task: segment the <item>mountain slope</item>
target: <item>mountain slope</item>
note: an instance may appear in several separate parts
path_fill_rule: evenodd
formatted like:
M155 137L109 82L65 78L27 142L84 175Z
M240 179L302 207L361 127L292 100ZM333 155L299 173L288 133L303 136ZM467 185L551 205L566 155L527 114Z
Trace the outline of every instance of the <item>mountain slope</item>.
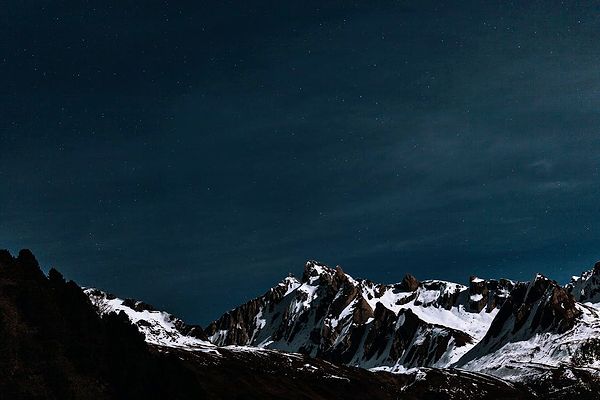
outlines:
M538 274L530 283L521 283L514 289L496 317L484 338L467 354L457 363L458 367L490 373L498 376L519 379L524 373L518 370L536 364L549 366L578 365L594 368L600 366L599 361L583 362L581 355L587 343L600 335L600 325L599 310L576 302L566 289Z

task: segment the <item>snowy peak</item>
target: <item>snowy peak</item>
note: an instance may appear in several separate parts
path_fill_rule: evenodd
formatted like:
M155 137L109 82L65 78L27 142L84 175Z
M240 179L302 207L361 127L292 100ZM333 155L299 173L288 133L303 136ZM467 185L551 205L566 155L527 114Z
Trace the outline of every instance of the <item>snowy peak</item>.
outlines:
M335 290L337 290L345 284L351 281L354 281L349 275L345 274L341 267L337 266L334 268L329 267L320 262L311 260L306 263L305 265L301 283L303 284L312 285L328 286Z
M579 277L573 277L570 283L566 285L567 290L571 293L578 302L596 304L600 303L600 261L594 265L593 269L586 271Z
M329 267L324 264L314 260L308 260L305 265L302 278L302 283L311 283L315 281L315 279L323 277L325 281L331 281L331 278L339 271L338 278L344 279L343 272L340 267L333 269Z
M111 312L124 313L145 337L146 342L167 347L198 348L214 347L209 341L201 326L189 325L170 314L163 311L159 311L149 304L132 299L120 299L113 295L94 288L85 288L84 292L98 311L99 314L106 314Z
M563 333L573 327L577 317L580 313L573 298L566 289L559 286L556 282L538 274L530 283L518 283L504 303L486 335L479 345L484 346L492 343L497 347L508 341L514 341L518 339L525 339L539 331Z
M328 286L335 290L342 288L346 284L357 288L372 307L378 302L385 304L388 297L393 297L397 306L411 302L418 306L443 308L448 310L460 304L464 306L465 310L478 313L484 309L489 312L501 306L514 286L514 282L506 279L494 280L486 280L471 276L469 286L441 280L430 280L420 281L411 274L406 274L400 283L392 284L379 284L366 279L356 280L349 275L345 274L341 267L331 268L322 263L315 261L308 261L305 266L301 284ZM388 308L398 308L388 303Z
M228 312L208 326L206 332L211 342L217 345L247 345L307 354L338 362L369 367L442 366L455 362L481 339L499 308L514 285L510 280L485 280L473 277L469 287L456 283L439 280L420 281L408 274L397 284L380 284L364 279L354 279L339 267L331 268L317 261L308 261L305 265L301 281L291 278L271 289L264 295Z

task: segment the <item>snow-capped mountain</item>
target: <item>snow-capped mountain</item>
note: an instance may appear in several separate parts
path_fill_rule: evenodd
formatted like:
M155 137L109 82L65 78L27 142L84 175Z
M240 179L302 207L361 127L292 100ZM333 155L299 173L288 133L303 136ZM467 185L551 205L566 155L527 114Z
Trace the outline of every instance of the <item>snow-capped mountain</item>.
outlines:
M264 294L226 313L202 331L198 326L188 325L170 314L159 311L140 301L119 299L96 289L85 289L86 293L101 313L122 311L146 338L147 342L160 347L223 356L246 353L265 358L288 354L292 357L308 357L379 371L409 374L416 383L421 375L442 368L445 380L459 368L464 380L466 371L477 372L476 379L482 379L481 373L535 388L536 393L578 393L600 384L600 263L564 287L539 274L529 282L514 282L506 279L486 280L471 276L468 286L440 280L419 281L409 274L397 284L378 284L365 279L354 279L339 268L330 268L313 260L305 264L302 278L287 277Z
M152 306L144 302L132 299L120 299L113 295L94 288L85 288L84 291L101 315L112 312L118 313L123 312L145 337L146 342L157 345L171 347L179 347L189 349L202 349L216 347L208 341L202 328L197 325L189 325L169 313L157 310Z
M415 367L458 367L514 380L522 380L542 365L553 367L583 367L594 370L600 366L600 311L594 303L581 303L576 300L600 301L600 264L564 287L538 274L531 282L515 282L508 280L486 280L471 276L469 286L439 280L419 281L408 274L399 284L385 285L351 278L339 268L333 269L311 260L306 265L302 279L288 278L264 295L228 312L207 327L206 332L211 342L218 345L237 344L304 353L329 360L376 370L399 372Z
M339 268L333 269L314 261L306 263L302 281L289 277L265 294L227 313L205 329L211 342L218 345L238 344L304 353L338 362L369 368L385 366L398 369L420 366L446 367L456 362L481 339L515 284L508 280L485 280L472 277L469 286L438 280L418 281L408 274L399 284L387 285L377 284L367 280L355 280Z

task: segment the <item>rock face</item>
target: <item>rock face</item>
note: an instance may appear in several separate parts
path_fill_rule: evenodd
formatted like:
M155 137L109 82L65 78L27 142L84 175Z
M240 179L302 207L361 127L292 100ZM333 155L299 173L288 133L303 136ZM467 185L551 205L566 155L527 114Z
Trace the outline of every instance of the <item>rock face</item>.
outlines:
M296 278L288 277L261 297L254 299L237 308L226 313L219 319L218 324L214 322L207 327L205 331L207 335L212 337L213 342L217 342L221 345L230 345L253 342L255 333L264 326L264 321L261 317L263 309L271 310L288 294L296 289L300 284Z
M400 284L400 290L408 292L412 292L417 290L419 286L420 283L414 276L410 274L406 274Z
M409 367L420 366L447 366L455 362L473 346L484 334L501 304L515 285L509 280L495 281L472 278L470 287L439 280L419 281L408 273L400 283L389 285L376 284L368 280L355 280L338 267L334 269L315 261L308 261L305 267L301 281L289 277L262 296L230 311L208 326L206 333L212 343L219 345L247 345L302 353L336 362L366 367L395 366Z

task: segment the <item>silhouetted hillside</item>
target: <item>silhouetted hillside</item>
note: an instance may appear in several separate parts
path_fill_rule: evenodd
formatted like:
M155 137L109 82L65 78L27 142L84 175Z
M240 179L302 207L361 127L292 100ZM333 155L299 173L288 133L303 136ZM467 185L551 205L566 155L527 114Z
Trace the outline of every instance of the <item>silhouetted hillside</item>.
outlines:
M15 259L6 251L0 252L0 371L0 392L3 398L75 399L132 398L142 397L153 398L184 398L203 395L200 387L194 384L194 375L167 356L158 356L149 351L142 336L123 314L108 314L100 318L87 297L73 281L66 282L58 271L51 269L47 278L42 273L34 256L30 251L23 249Z

